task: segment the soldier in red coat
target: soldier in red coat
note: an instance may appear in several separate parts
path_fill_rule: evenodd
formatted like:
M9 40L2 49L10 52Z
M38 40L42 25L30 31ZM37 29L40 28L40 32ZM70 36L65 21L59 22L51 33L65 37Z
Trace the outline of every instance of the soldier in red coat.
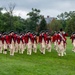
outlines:
M9 39L9 32L5 37L6 43L7 45L7 49L9 49L10 40Z
M7 54L7 45L8 47L7 42L8 44L7 39L7 34L5 33L4 32L2 38L3 46L3 50L4 48L3 53L3 54Z
M29 40L30 39L32 43L33 34L29 31L25 34L25 43L27 44Z
M39 41L41 48L40 50L42 54L45 54L46 44L46 33L42 32L39 37Z
M43 39L46 44L46 42L47 34L45 32L41 32L43 33L40 33L39 38L39 43L43 43L42 42Z
M52 38L52 42L53 42L57 41L57 37L58 33L56 32L55 32Z
M27 47L27 42L28 44L27 38L28 40L27 36L28 38L27 33L25 33L24 36L24 47L26 51Z
M52 38L52 42L54 43L54 47L57 52L58 50L58 46L57 42L58 38L58 32L55 32Z
M25 38L25 34L23 32L22 37L23 49L24 51L26 48Z
M12 30L9 35L10 43L10 55L12 55L13 57L15 50L15 43L14 32Z
M33 42L32 44L33 40L32 42L33 35L29 30L26 34L25 39L26 39L27 49L27 54L30 55L32 54L32 48Z
M49 36L48 32L44 32L44 35L43 33L45 44L47 42L48 34Z
M67 39L66 38L67 34L61 29L60 28L60 33L59 33L57 38L59 39L57 39L58 43L58 49L59 47L58 51L59 49L58 54L59 56L63 56L66 55L66 41Z
M37 53L37 36L34 32L32 39L33 47L33 52L36 53Z
M42 35L44 35L40 33L39 38L39 43L42 43Z
M13 36L14 43L14 47L16 54L18 52L18 48L17 37L18 36L16 32L13 32L15 33L11 36Z
M19 52L19 53L23 54L24 50L24 36L22 32L20 35L20 40L19 49L20 47Z
M18 49L19 51L20 49L20 35L18 33L17 37Z
M51 52L51 47L52 49L51 43L52 45L51 37L48 33L46 40L46 45L47 43L46 50L47 48L48 52Z
M73 50L71 51L75 52L75 32L73 32L70 38L72 41L73 46Z
M75 33L73 32L70 38L71 40L72 38L72 44L75 38Z

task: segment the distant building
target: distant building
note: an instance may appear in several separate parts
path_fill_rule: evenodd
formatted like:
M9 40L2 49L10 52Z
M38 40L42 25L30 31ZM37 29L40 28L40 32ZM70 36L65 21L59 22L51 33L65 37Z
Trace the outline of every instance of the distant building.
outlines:
M54 18L55 17L51 17L47 16L45 19L47 24L51 23ZM40 18L38 25L39 23L40 25L41 20ZM43 15L43 17L44 17L44 16Z
M48 15L45 19L47 24L51 23L54 18L55 17L50 17Z

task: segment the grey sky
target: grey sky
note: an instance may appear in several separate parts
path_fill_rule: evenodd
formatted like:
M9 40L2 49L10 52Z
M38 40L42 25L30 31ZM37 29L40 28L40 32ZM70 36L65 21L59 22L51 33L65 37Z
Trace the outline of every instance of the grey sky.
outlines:
M0 7L7 7L8 9L8 4L13 3L17 4L16 5L14 12L14 15L19 15L24 18L27 18L26 14L30 11L31 11L32 8L36 8L41 10L41 14L45 16L46 17L48 15L52 17L55 17L59 14L66 11L74 11L75 9L75 0L0 0Z

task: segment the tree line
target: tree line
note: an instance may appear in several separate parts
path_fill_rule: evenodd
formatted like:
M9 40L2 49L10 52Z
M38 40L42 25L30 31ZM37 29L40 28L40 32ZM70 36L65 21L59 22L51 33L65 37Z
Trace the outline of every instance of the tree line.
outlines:
M53 20L48 24L47 24L44 16L40 14L41 11L40 10L35 8L36 9L32 8L32 9L28 14L27 12L27 16L30 16L26 19L24 19L19 16L13 16L13 12L15 7L15 5L11 5L10 3L9 8L9 10L6 9L8 8L4 8L0 7L0 32L8 32L12 30L20 33L21 32L25 32L29 30L33 32L35 32L39 33L43 30L46 31L47 30L51 33L53 33L55 31L59 31L60 28L64 28L62 29L70 35L74 32L75 32L75 11L71 11L62 13L55 18L53 18ZM3 9L7 10L6 11L5 13L2 13Z

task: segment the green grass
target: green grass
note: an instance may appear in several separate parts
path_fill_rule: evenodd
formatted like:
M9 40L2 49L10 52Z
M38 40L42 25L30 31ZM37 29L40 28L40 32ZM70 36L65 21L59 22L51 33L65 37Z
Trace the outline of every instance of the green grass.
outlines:
M7 55L1 54L0 55L0 75L75 75L75 53L73 52L72 51L72 47L71 40L68 39L67 42L67 55L63 57L58 57L57 53L53 48L51 53L50 53L46 51L46 54L44 55L40 53L39 49L38 48L38 52L37 54L33 53L32 54L31 56L27 55L25 50L24 54L15 53L15 54L14 56L10 56L9 53Z

